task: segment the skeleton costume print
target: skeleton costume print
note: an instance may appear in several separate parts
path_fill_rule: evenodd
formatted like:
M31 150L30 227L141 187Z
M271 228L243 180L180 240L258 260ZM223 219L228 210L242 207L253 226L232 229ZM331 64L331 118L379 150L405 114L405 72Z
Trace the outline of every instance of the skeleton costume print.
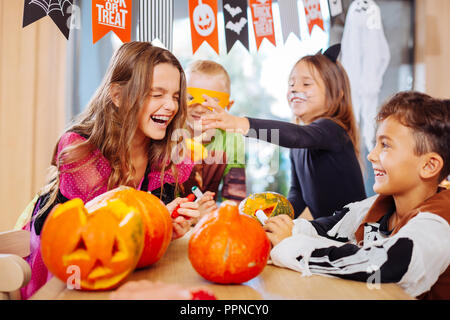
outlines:
M271 252L272 263L278 266L289 268L300 272L304 275L318 274L371 283L397 283L411 296L427 299L450 299L450 235L449 220L450 190L440 190L440 192L424 202L401 219L393 230L388 230L388 220L395 210L393 197L387 196L374 196L359 202L350 203L332 216L309 221L302 219L294 219L293 235L285 239L273 248Z

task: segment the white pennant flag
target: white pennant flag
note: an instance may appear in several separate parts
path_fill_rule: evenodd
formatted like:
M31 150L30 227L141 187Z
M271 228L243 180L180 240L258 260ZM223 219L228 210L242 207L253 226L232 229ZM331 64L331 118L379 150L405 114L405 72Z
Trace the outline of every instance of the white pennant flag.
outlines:
M299 38L297 39L301 39L300 32L299 20L298 11L297 0L281 0L283 1L278 1L280 16L283 38L285 43L287 39L291 32Z
M342 0L328 0L329 7L331 16L334 17L342 13L343 11Z
M173 11L174 9L173 0L140 0L139 5L139 22L138 37L139 41L146 41L151 42L157 38L169 51L172 51L173 43Z

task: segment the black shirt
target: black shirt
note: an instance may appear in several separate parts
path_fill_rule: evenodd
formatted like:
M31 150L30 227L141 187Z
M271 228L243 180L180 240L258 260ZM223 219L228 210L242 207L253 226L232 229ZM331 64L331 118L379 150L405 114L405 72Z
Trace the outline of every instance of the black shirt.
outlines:
M289 122L248 118L250 125L250 129L246 136L264 140L267 136L267 142L290 148L291 172L291 184L288 199L294 208L296 218L308 207L314 219L332 215L334 211L340 209L349 203L362 200L366 197L361 169L351 140L345 130L331 119L319 119L308 125L297 125Z

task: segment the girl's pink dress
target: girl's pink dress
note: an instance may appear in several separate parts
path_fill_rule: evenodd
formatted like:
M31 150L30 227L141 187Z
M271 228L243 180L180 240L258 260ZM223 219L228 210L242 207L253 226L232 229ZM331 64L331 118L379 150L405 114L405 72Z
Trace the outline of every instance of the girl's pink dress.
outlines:
M78 162L60 166L60 184L59 189L62 195L68 199L79 198L86 202L107 191L107 183L111 172L111 168L106 158L101 153L97 148L89 157ZM30 282L24 287L21 290L22 299L27 299L33 295L38 289L51 279L52 275L47 269L42 260L40 248L40 236L36 234L33 218L38 210L40 200L37 201L31 220L23 229L31 231L30 254L26 259L30 266L32 273ZM64 148L87 139L73 132L67 132L62 136L58 145L57 157ZM178 173L178 182L182 183L188 179L194 165L191 160L187 159L177 165ZM148 191L152 191L161 187L160 171L150 171L148 178ZM167 170L164 176L164 183L175 183L175 179L172 174L171 170ZM143 178L138 188L141 189Z

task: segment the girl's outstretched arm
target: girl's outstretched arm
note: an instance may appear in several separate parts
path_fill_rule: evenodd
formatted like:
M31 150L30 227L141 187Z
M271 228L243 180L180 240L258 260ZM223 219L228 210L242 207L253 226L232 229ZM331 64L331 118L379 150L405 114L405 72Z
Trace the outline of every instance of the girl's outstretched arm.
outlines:
M212 112L206 115L202 116L203 130L213 129L232 130L236 132L241 133L245 135L249 131L250 125L248 119L244 117L240 117L232 115L223 108L218 105L217 101L210 97L205 95L203 95L206 101L202 104L209 108Z
M202 120L203 130L218 128L224 130L231 130L242 134L248 137L254 138L288 148L310 148L336 150L340 150L345 143L348 136L343 128L333 121L329 119L319 119L308 125L298 125L285 121L240 117L232 115L218 105L216 101L208 96L203 97L207 100L202 104L207 107L212 111L206 115L202 116Z

